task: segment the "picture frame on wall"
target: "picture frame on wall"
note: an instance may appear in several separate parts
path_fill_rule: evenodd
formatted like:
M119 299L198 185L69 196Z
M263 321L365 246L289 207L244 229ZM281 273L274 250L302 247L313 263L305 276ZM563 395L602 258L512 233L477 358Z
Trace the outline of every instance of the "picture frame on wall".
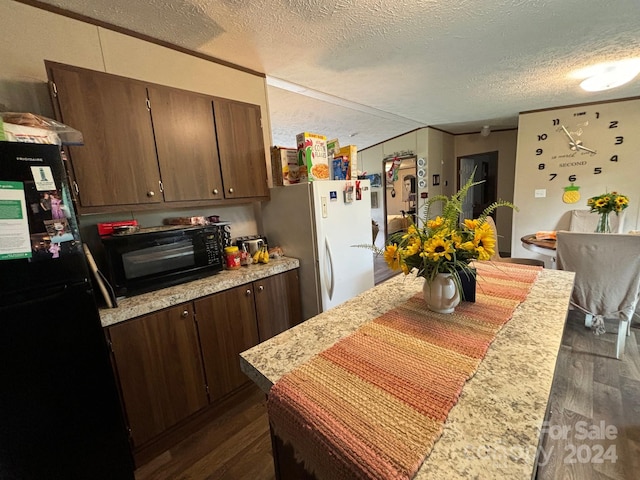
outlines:
M367 177L370 181L371 185L371 187L381 187L382 185L381 179L381 175L377 173L375 174L371 174L367 175Z

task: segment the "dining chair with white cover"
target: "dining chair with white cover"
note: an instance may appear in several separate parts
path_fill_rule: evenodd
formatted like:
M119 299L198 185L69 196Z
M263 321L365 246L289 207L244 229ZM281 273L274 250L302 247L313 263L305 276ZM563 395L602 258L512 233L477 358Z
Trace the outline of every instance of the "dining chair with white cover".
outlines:
M570 210L570 218L569 231L586 232L595 232L599 219L599 214L584 209L580 210ZM625 209L617 215L614 211L609 214L609 222L612 233L624 233L624 225Z
M626 337L630 332L630 323L638 304L640 296L640 236L636 235L557 231L557 269L572 271L576 273L571 299L571 306L585 313L585 325L592 328L596 334L604 333L604 319L619 320L616 348L616 358L620 358L624 351Z

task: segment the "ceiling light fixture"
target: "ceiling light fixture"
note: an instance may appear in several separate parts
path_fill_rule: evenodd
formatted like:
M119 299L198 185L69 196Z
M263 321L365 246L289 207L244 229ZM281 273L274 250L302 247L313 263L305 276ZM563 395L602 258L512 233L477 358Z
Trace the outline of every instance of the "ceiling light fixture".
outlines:
M607 90L626 84L635 78L640 72L640 59L629 59L616 62L603 63L580 70L572 74L576 78L583 79L580 85L584 90L592 92Z
M488 137L491 131L490 127L489 125L485 125L481 128L480 133L480 135L484 137Z

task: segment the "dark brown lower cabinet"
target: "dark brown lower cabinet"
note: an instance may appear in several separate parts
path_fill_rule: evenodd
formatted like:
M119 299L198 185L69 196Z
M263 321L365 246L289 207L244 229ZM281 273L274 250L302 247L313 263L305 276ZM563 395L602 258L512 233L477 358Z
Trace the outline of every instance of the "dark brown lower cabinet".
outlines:
M301 309L298 273L297 269L272 276L194 301L206 376L208 381L211 402L218 400L249 381L240 368L239 354L257 344L280 333L301 322Z
M191 423L196 424L213 409L223 411L227 402L242 391L250 381L240 369L239 353L299 323L302 319L298 271L294 269L186 303L111 326L106 329L112 346L114 366L118 378L135 456L148 458L151 451L159 453L181 439L182 431L188 431Z
M212 402L223 397L249 380L240 369L239 353L250 348L258 343L258 336L252 286L244 285L219 293L199 299L194 302L197 315L203 361L208 381L210 398Z
M187 303L109 327L108 332L110 338L118 376L134 447L138 447L207 405L208 401L192 304Z
M299 285L298 270L296 269L262 279L253 283L259 339L262 342L300 323L302 318Z

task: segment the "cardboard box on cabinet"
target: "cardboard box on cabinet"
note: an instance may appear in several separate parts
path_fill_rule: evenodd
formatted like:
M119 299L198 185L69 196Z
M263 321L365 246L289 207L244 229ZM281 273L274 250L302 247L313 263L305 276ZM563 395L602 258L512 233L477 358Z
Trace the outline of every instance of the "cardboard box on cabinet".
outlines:
M301 179L301 168L298 164L298 159L297 150L293 148L279 147L271 147L271 159L273 183L274 186L280 186L300 183ZM305 182L306 180L306 168L304 171Z

